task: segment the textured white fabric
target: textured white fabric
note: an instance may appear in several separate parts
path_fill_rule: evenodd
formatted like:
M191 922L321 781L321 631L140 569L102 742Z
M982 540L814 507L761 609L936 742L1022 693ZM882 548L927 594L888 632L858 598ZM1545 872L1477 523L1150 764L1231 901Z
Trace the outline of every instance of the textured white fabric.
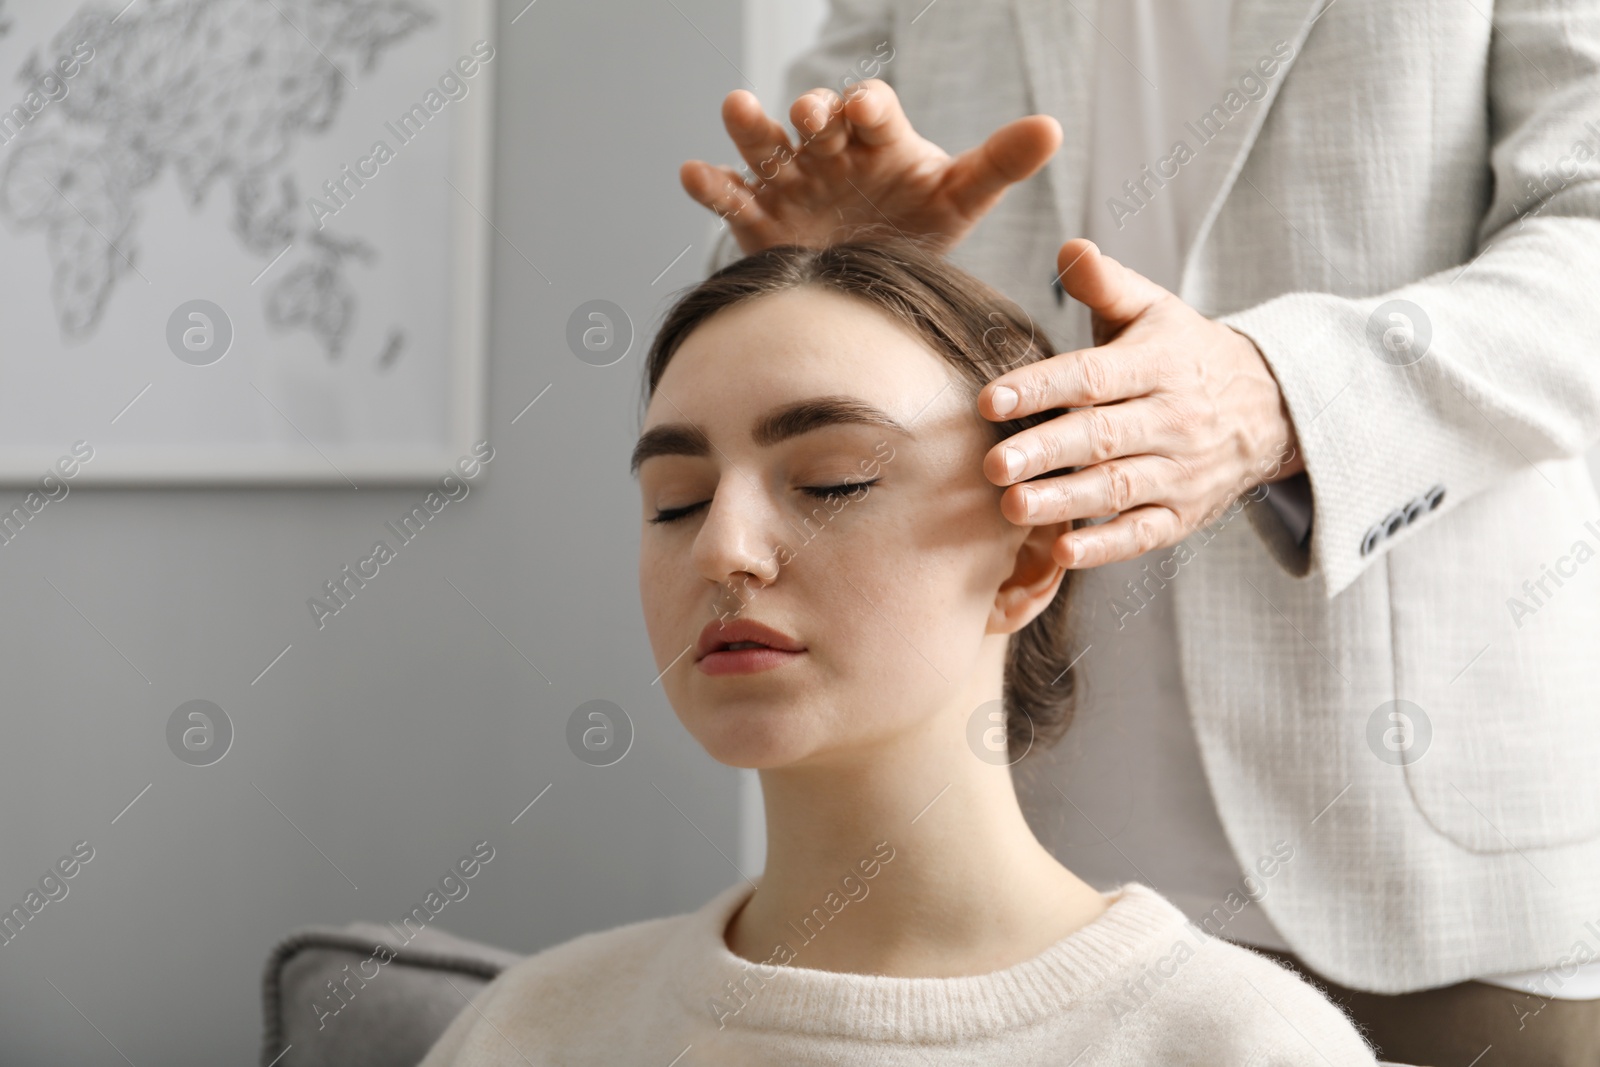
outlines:
M1091 133L1084 233L1101 248L1164 287L1175 290L1179 286L1182 261L1207 206L1203 187L1182 172L1158 187L1146 174L1171 152L1198 102L1218 98L1225 88L1228 36L1232 0L1120 0L1102 6L1096 18L1095 77L1089 126ZM1115 215L1106 205L1118 202L1133 207L1133 214Z
M1154 682L1182 687L1221 826L1239 868L1287 844L1297 857L1258 889L1260 908L1307 963L1339 983L1383 993L1422 989L1487 974L1559 967L1600 947L1584 922L1600 918L1600 679L1591 662L1600 637L1600 506L1583 457L1600 427L1600 8L1591 0L1502 0L1493 7L1396 5L1385 0L1236 0L1224 69L1239 93L1195 101L1189 122L1212 118L1178 175L1207 206L1179 277L1179 296L1253 338L1281 383L1302 445L1316 515L1303 545L1265 502L1251 502L1189 538L1174 577L1146 573L1143 584L1173 617L1179 666ZM1021 303L1062 351L1090 344L1086 314L1053 294L1056 249L1084 227L1087 193L1099 3L1088 0L968 4L835 0L821 41L790 70L790 94L839 82L886 40L896 51L884 70L919 132L953 153L977 144L1003 122L1042 110L1063 123L1065 142L1042 173L1014 188L951 257ZM1147 791L1167 789L1163 766L1133 765L1101 795L1109 809L1074 811L1049 790L1038 801L1043 835L1067 833L1069 866L1087 814L1108 836ZM1419 305L1432 333L1426 356L1405 367L1380 359L1367 323L1392 298ZM1382 730L1394 699L1412 701L1432 739L1398 766L1380 759ZM1438 485L1438 505L1362 552L1369 531ZM1170 884L1165 868L1140 877Z
M1081 694L1076 719L1055 766L1054 785L1083 810L1072 835L1051 842L1074 872L1100 888L1135 875L1148 881L1191 915L1202 915L1239 886L1242 875L1220 823L1203 772L1181 681L1171 596L1162 590L1133 591L1164 552L1076 574L1078 613L1075 629ZM1103 6L1096 22L1085 219L1082 233L1108 254L1169 289L1177 290L1184 257L1205 210L1204 186L1182 172L1158 186L1148 174L1169 153L1196 101L1216 98L1223 92L1231 0L1127 0ZM1255 907L1232 918L1224 936L1274 948L1288 947Z
M830 901L769 965L734 956L723 939L727 922L752 892L743 881L727 888L694 912L583 936L527 958L478 991L431 1048L419 1067L527 1067L670 1063L718 1064L983 1065L1206 1065L1340 1067L1377 1062L1349 1019L1310 985L1269 959L1203 933L1155 891L1133 883L1105 895L1109 906L1101 916L1031 959L990 974L953 978L904 978L829 972L804 967L806 941L829 937Z
M1079 662L1087 692L1083 718L1097 723L1074 737L1074 765L1161 767L1162 772L1134 779L1154 784L1111 847L1076 850L1072 870L1098 887L1113 885L1135 872L1160 869L1163 879L1154 884L1194 917L1204 914L1242 882L1206 784L1182 686L1177 683L1177 645L1170 599L1146 607L1124 585L1139 582L1148 559L1106 565L1085 576L1080 644L1093 647ZM1170 154L1197 102L1221 99L1228 88L1227 33L1232 0L1129 0L1104 6L1100 15L1085 235L1108 254L1169 289L1177 289L1184 259L1204 211L1203 188L1182 173L1158 186L1146 177L1152 164ZM1600 960L1582 966L1559 984L1541 970L1479 979L1563 999L1600 998ZM1310 525L1309 485L1303 476L1275 485L1266 497L1298 545ZM1249 944L1287 950L1288 944L1254 907L1233 918L1226 935ZM1074 774L1058 774L1058 787L1072 794ZM1112 205L1135 205L1132 215Z

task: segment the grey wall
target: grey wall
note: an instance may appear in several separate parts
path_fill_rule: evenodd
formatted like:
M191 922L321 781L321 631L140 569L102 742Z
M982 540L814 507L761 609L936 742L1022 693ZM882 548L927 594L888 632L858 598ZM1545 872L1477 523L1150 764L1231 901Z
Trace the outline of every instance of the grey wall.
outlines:
M0 903L9 908L76 840L90 841L95 856L0 956L0 1064L187 1065L253 1062L258 1052L260 967L273 942L297 924L399 918L478 840L488 838L497 855L435 922L453 932L528 952L593 929L693 908L739 876L708 841L735 855L738 773L710 761L680 726L662 695L639 613L637 582L638 495L625 467L636 426L640 350L670 290L699 277L709 217L680 191L676 169L685 158L729 159L717 109L739 78L739 0L612 4L541 0L511 25L522 4L508 1L497 16L497 115L489 431L497 456L465 500L451 504L319 633L305 600L372 544L425 490L71 491L0 551L0 715ZM641 336L629 358L604 370L582 364L565 348L565 320L577 304L603 296L628 309ZM569 754L563 730L570 711L592 697L613 700L633 715L638 739L621 764L592 769ZM166 748L165 723L177 705L201 697L223 706L238 730L231 752L211 768L185 766ZM514 426L510 420L547 384L551 389ZM293 648L254 685L251 680L290 642ZM511 821L548 783L552 788L513 826ZM689 242L696 246L651 285Z

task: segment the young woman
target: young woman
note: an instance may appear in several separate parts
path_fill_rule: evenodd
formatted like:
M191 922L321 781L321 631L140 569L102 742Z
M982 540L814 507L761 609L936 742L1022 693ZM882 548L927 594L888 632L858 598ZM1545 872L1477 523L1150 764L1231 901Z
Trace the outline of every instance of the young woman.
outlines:
M640 595L661 684L684 726L719 763L760 770L769 850L760 879L737 881L694 912L586 935L534 955L487 985L433 1046L422 1067L534 1064L1207 1064L1374 1064L1373 1055L1343 1014L1310 986L1266 958L1208 936L1154 890L1134 882L1103 894L1077 878L1038 843L1019 807L1011 766L1065 731L1073 709L1065 573L1050 551L1063 526L1019 526L1004 518L981 461L995 442L1056 413L992 424L974 409L978 388L1005 369L1053 354L1022 311L981 282L908 240L761 251L715 274L674 303L648 355L645 425L633 455L642 495Z

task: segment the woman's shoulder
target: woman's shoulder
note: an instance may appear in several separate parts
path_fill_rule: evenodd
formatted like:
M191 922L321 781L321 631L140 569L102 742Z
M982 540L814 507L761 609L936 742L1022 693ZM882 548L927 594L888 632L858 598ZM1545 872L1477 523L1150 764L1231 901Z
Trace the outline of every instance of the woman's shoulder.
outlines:
M526 1010L533 1006L542 1016L567 1011L581 1012L592 996L603 996L614 1004L627 997L632 989L642 989L648 997L660 993L662 973L674 971L683 961L702 953L720 930L731 908L748 892L743 883L736 883L719 892L693 910L632 922L577 936L537 952L510 966L492 981L493 991L484 990L493 1004Z
M648 1014L652 1000L659 1000L663 973L672 970L674 956L687 951L694 921L724 897L720 894L699 910L633 922L580 935L534 953L507 968L474 995L435 1042L419 1067L479 1067L506 1062L506 1044L523 1049L552 1047L582 1034L599 1006L627 1016L629 1007Z
M1266 1054L1258 1061L1267 1064L1361 1065L1369 1067L1378 1061L1351 1018L1315 986L1271 958L1208 933L1152 888L1132 883L1121 891L1137 900L1154 936L1110 995L1107 1007L1117 1030L1126 1027L1188 1042L1205 1035L1241 1054Z
M567 982L576 973L586 975L614 974L620 970L638 970L643 963L667 950L675 934L694 913L682 913L636 921L601 930L585 933L535 952L505 970L496 980L504 986L526 988L545 982Z

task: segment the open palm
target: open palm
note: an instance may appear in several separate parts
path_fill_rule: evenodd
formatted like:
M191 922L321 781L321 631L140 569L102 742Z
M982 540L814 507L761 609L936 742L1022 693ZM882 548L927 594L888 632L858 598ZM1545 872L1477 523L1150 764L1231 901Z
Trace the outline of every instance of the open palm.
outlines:
M1010 185L1034 174L1058 148L1063 135L1059 123L1047 114L1022 117L996 130L984 143L953 157L913 129L892 87L878 78L855 84L844 97L824 87L802 94L790 108L790 118L802 139L794 144L783 125L765 114L756 96L742 89L728 93L721 110L725 127L753 175L747 180L732 168L690 159L680 169L680 180L691 197L724 218L745 255L784 242L816 247L847 240L863 229L889 227L907 236L927 239L940 251L949 251L1002 198Z

